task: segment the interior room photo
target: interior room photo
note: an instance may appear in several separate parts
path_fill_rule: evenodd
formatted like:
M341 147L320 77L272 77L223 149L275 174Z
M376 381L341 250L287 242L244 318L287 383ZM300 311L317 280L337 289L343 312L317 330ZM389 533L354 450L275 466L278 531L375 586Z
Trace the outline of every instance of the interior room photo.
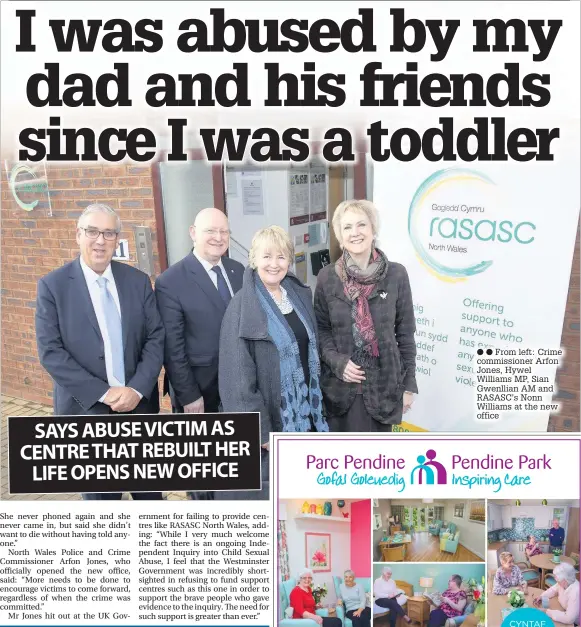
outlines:
M512 578L511 571L516 567L521 570L522 580L527 583L522 602L531 607L535 599L557 583L556 577L563 577L565 573L552 572L561 564L570 564L574 570L570 572L571 580L567 587L578 586L579 576L580 531L579 522L579 500L554 500L541 498L534 500L488 500L487 524L488 534L487 558L488 576L488 627L500 627L506 617L512 610L509 598L505 592L503 574ZM547 602L546 609L564 613L566 606L561 605L561 596L553 595ZM555 627L564 627L565 623L553 620Z
M373 624L377 627L390 625L390 611L377 604L382 582L375 583L384 576L384 567L392 570L389 576L395 583L397 591L403 593L396 598L404 613L397 617L396 627L406 627L407 623L402 619L406 614L412 621L411 625L419 624L423 627L429 621L430 613L438 608L443 600L441 596L452 585L465 593L466 603L461 613L446 625L449 627L459 627L460 623L465 627L483 625L485 620L485 596L484 591L485 565L473 563L463 564L438 564L374 563L373 568L374 591L373 606ZM450 580L456 575L460 577L451 584Z
M278 543L279 627L291 627L296 624L302 627L317 627L314 620L293 618L291 594L296 587L306 583L300 581L300 575L307 569L312 570L312 582L307 582L317 603L321 603L323 607L315 611L318 616L336 616L341 619L344 627L351 627L351 622L345 615L344 608L337 602L341 595L341 586L346 569L353 571L355 582L361 587L370 605L371 575L371 503L370 499L362 500L336 499L327 501L319 499L302 499L298 500L280 500L278 506Z
M515 563L522 569L524 578L531 585L542 588L547 588L555 584L551 572L557 563L569 563L574 565L579 579L580 528L579 523L579 500L489 500L487 524L488 534L488 569L493 572L501 565L500 556L503 552L511 552ZM558 531L551 534L553 527ZM555 535L552 543L550 535Z
M372 513L374 561L390 562L484 562L486 549L485 526L486 507L484 500L421 499L417 500L374 499Z

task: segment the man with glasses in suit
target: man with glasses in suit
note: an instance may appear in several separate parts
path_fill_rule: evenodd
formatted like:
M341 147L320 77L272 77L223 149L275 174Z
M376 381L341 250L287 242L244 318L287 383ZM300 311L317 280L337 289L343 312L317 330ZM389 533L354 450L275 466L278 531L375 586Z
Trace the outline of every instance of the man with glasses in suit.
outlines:
M111 260L118 245L121 222L115 211L105 204L94 204L87 207L78 221L76 238L80 251L79 257L41 278L38 284L36 311L36 336L40 361L54 381L53 401L55 415L98 415L120 413L155 414L159 413L159 395L157 382L163 361L164 332L149 277L137 268ZM120 493L82 494L85 500L114 500L122 498ZM162 499L160 492L133 493L134 500Z

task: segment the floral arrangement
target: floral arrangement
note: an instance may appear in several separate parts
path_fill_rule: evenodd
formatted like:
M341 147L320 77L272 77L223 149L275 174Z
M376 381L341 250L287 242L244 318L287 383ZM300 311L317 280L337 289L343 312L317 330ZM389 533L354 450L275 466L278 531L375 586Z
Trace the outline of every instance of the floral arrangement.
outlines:
M516 609L524 606L525 602L525 593L521 590L511 590L508 594L508 601L511 606Z
M475 579L470 579L468 582L475 604L474 614L478 618L479 622L484 622L486 614L486 605L485 582L485 578L483 575L481 583L477 583Z
M552 550L553 555L556 556L561 556L563 552L563 550L558 548L556 548Z
M317 606L321 601L327 594L328 592L326 584L319 585L311 584L311 588L314 599Z

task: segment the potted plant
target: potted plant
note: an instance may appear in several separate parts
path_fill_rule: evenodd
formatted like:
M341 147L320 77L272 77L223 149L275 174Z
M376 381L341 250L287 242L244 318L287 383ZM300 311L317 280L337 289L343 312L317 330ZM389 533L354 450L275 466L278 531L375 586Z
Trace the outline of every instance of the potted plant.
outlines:
M326 596L328 591L326 584L320 585L311 584L312 592L316 605L319 605L324 597Z
M561 556L563 552L562 549L561 549L555 548L557 549L553 549L553 562L558 563L560 563L560 556Z
M521 590L511 590L508 594L508 601L513 609L517 609L523 607L525 604L525 593Z

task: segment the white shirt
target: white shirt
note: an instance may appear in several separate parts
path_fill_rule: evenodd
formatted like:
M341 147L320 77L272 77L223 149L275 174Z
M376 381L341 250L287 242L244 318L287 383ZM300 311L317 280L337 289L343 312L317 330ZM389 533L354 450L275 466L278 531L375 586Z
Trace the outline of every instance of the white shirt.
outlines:
M108 280L106 286L112 296L118 311L121 319L121 311L118 293L110 263L101 276L93 270L80 258L80 262L98 324L104 343L104 352L107 381L111 387L119 387L123 384L114 377L113 371L112 348L107 328L105 316L102 306L101 300L100 289L97 280L102 276ZM98 401L103 402L107 392ZM143 395L135 389L141 400Z
M376 599L383 598L389 598L394 596L397 592L397 587L395 581L391 578L387 581L383 577L377 578L374 583L374 595Z
M560 584L556 584L544 592L541 596L551 598L558 595L558 601L565 611L547 609L546 614L555 621L567 624L572 624L579 618L580 600L580 586L579 581L575 581L565 589L561 588Z
M212 269L215 265L219 266L226 281L226 283L232 297L234 294L229 279L228 274L222 263L221 258L217 264L212 264L198 255L194 249L193 253L194 255L202 265L208 274L214 285L218 290L218 278L216 273Z

